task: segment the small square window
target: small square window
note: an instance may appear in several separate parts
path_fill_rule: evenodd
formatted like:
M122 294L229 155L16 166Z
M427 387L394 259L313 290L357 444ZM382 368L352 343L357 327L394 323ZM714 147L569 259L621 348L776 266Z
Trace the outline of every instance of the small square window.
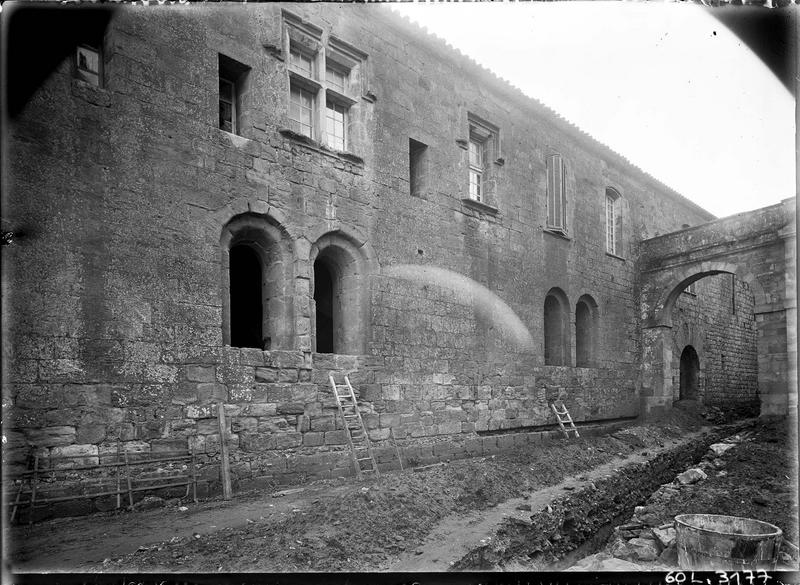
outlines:
M101 66L102 62L100 49L96 46L84 45L79 45L76 50L76 56L75 69L77 78L97 87L101 87Z

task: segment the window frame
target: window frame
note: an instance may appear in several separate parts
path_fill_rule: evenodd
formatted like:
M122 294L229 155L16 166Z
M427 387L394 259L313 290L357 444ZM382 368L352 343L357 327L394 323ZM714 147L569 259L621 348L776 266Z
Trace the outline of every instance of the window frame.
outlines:
M605 192L605 210L606 232L606 252L611 255L621 258L623 257L622 250L623 243L622 236L623 225L622 206L622 196L614 187L606 187Z
M73 62L73 77L94 87L104 88L104 59L102 43L93 43L83 42L76 45ZM80 66L80 55L82 49L94 53L97 60L97 73L93 72ZM96 76L96 82L91 81L87 76Z
M546 210L547 214L546 221L546 229L564 235L568 235L567 208L566 179L566 166L560 153L550 153L546 159ZM558 193L556 193L556 177L559 181ZM554 208L557 200L559 204L559 209Z
M485 141L479 141L471 136L468 143L469 175L469 198L482 203L485 202L484 176L485 168ZM473 146L477 158L481 159L477 162L473 161Z
M289 107L287 115L291 129L300 134L305 135L312 139L316 138L316 125L315 121L316 113L316 95L314 91L303 84L293 79L290 80L289 101ZM296 129L295 124L302 127L306 125L303 120L292 117L292 107L294 104L293 97L295 91L299 94L302 100L303 94L308 94L310 101L309 114L308 133L303 132L302 129ZM301 102L296 105L301 109L306 108Z
M230 124L232 129L228 130L223 125L223 120L221 114L221 106L219 109L216 126L221 130L241 137L244 126L242 118L245 112L242 106L242 99L247 77L251 69L249 66L222 53L218 53L218 104L226 103L230 105L231 117ZM228 84L231 89L231 100L223 99L221 88L222 83Z
M350 127L354 107L358 102L356 94L363 85L363 77L366 54L335 37L326 35L322 29L285 10L283 14L284 38L284 48L288 54L287 63L288 84L287 117L290 129L294 134L306 137L336 152L350 153L352 149ZM311 124L310 131L296 131L306 124L292 117L292 93L296 87L313 94ZM311 62L311 70L296 65L294 54ZM330 110L341 114L342 121L334 121L333 132L328 132L331 121Z
M349 106L329 97L326 99L325 112L325 136L326 144L335 150L346 151L348 144L348 138ZM331 118L329 112L333 111L338 113L338 108L341 108L341 130L342 132L341 141L337 140L337 135L334 127L333 137L330 135L332 134L329 130L329 125ZM338 123L334 118L334 124ZM341 142L341 147L338 146Z
M222 92L220 88L219 103L229 103L231 116L230 123L231 129L229 130L223 127L222 111L220 111L219 127L224 131L234 134L238 134L237 92L236 82L224 77L220 72L219 81L221 86L224 83L230 85L231 97L229 101L223 98Z
M468 133L467 138L457 140L458 145L466 151L466 164L467 170L466 195L462 200L480 204L480 209L496 212L496 198L497 172L494 166L502 166L504 162L499 156L500 152L500 131L498 127L468 111L467 115Z

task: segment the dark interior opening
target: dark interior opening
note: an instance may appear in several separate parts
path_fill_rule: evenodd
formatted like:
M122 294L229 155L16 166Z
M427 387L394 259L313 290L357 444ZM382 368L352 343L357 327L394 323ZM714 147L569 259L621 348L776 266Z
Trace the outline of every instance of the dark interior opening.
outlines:
M564 365L565 361L563 319L561 304L555 297L548 295L545 300L544 313L544 331L545 337L544 349L545 357L545 365Z
M578 302L576 309L576 367L591 367L593 342L592 335L592 317L590 309L585 302Z
M322 259L317 259L314 264L314 298L316 306L316 352L321 353L334 353L334 319L333 302L334 298L333 289L333 276L326 262Z
M683 349L680 359L680 392L679 396L681 400L696 400L697 396L699 372L699 359L695 349L690 344Z
M264 349L263 328L262 272L261 263L257 254L253 249L245 245L236 245L231 248L229 255L230 277L231 345L235 347L247 347Z

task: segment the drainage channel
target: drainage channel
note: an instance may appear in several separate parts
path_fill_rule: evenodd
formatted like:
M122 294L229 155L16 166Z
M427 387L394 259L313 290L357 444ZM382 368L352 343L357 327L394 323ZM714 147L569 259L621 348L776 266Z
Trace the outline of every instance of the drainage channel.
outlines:
M641 505L660 485L668 482L690 465L699 461L711 445L748 423L745 422L716 429L692 441L663 452L644 462L631 463L581 488L555 499L542 509L535 511L527 521L517 518L507 518L487 543L473 549L452 565L450 571L489 570L560 570L568 567L578 560L601 549L615 528L629 518L637 505Z

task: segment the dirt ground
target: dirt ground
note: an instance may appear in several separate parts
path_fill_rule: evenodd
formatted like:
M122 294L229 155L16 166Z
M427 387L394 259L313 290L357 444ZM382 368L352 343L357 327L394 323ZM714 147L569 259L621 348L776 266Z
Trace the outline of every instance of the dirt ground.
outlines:
M658 452L704 435L703 419L676 411L670 420L657 424L634 426L609 436L565 440L503 455L450 462L420 471L395 472L359 482L354 479L316 481L295 492L276 497L262 493L237 494L233 501L214 500L187 505L186 512L176 507L48 521L40 524L4 527L4 559L13 572L64 571L158 572L439 571L448 569L473 547L491 538L494 532L508 517L526 518L555 497L634 461L644 461ZM688 512L718 513L749 516L779 525L792 543L797 543L797 471L792 461L797 450L789 442L785 424L759 425L754 440L742 444L731 455L726 474L707 478L678 509L663 510L665 517Z

